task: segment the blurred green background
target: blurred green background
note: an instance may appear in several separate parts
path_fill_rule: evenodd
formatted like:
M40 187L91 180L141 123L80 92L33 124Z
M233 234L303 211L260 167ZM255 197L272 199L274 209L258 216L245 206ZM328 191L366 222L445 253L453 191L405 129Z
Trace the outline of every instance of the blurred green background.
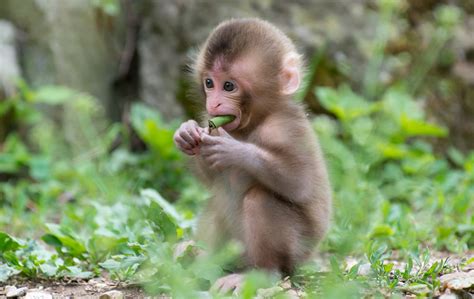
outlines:
M53 280L69 277L86 279L108 273L111 279L139 285L151 294L169 294L190 299L207 288L230 265L240 249L234 243L210 260L194 261L188 251L175 262L172 255L175 242L191 239L193 224L209 195L188 169L185 157L176 150L171 137L181 121L196 117L203 105L193 95L188 66L192 55L217 23L232 17L258 16L273 22L293 39L308 63L304 86L295 99L305 104L326 156L334 192L334 213L331 231L319 248L320 258L302 267L292 279L293 288L308 295L338 298L372 296L439 295L439 275L452 271L445 261L430 262L433 255L459 256L468 264L474 244L474 2L469 0L250 1L78 0L0 0L0 282L6 283L16 277ZM260 287L273 285L256 272L248 277L242 296L251 299ZM361 276L361 265L369 265L369 274ZM275 296L285 295L278 289Z

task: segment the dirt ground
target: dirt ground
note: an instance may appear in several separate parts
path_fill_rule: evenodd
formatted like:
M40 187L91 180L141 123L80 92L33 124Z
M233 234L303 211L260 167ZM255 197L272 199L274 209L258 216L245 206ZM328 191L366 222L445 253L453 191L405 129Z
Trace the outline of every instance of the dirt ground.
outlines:
M59 298L93 298L108 299L131 298L169 298L165 296L157 296L153 297L147 296L139 286L135 285L126 284L111 280L106 277L99 277L87 280L68 280L64 279L52 281L48 280L29 280L25 278L18 278L12 279L6 283L0 285L0 299L9 297L7 295L17 291L17 297L10 298L42 299ZM470 251L460 255L442 252L432 252L431 258L429 264L442 260L446 260L450 270L445 274L440 277L441 283L440 289L437 290L436 296L444 299L453 298L465 298L464 296L471 296L467 298L474 298L474 252ZM300 298L302 294L300 290L294 289L291 285L289 281L285 280L279 285L290 298ZM322 267L322 272L329 271L328 258L324 256L319 256L316 260ZM394 252L391 260L394 264L394 269L403 269L406 263L397 261L399 258L397 252ZM359 269L359 275L367 275L370 271L370 264L363 264ZM359 259L348 257L345 263L348 268L357 263ZM404 298L416 298L416 291L411 292L407 291ZM262 290L267 295L273 293L272 289ZM203 298L210 297L209 293L203 292Z
M26 298L37 299L58 298L99 298L104 299L111 298L121 298L119 294L122 294L123 298L143 298L147 297L144 293L142 289L137 286L130 285L126 285L109 280L106 278L95 278L87 281L85 280L80 281L76 280L66 281L68 280L52 281L29 281L21 279L15 279L0 287L0 298L7 298L8 286L13 286L18 289L26 287L25 293L18 297L23 298L26 294ZM107 293L114 290L120 291L118 292ZM28 297L28 293L33 294Z

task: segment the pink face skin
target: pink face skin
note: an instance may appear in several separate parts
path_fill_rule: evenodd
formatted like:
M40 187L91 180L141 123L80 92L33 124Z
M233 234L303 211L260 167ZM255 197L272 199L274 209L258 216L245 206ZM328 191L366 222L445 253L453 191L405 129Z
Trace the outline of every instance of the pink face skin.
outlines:
M238 128L240 124L242 115L241 111L239 108L240 101L243 92L241 84L238 81L222 70L222 64L218 59L211 70L204 75L203 80L203 84L206 95L206 107L207 111L211 117L226 115L232 115L236 117L232 122L223 126L224 129L229 132Z

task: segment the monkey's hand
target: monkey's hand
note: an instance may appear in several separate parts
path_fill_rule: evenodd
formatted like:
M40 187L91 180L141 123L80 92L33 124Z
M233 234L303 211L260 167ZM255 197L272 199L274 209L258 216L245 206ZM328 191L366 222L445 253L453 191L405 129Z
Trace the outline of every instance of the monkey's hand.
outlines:
M204 129L200 127L196 121L192 120L188 120L182 124L175 133L173 138L175 143L179 150L186 154L190 155L194 155L199 154L199 150L201 142L201 137L204 133Z
M201 138L202 142L200 146L200 154L208 167L214 170L222 170L230 166L234 166L239 164L241 160L240 157L245 157L246 144L234 138L230 135L222 128L218 128L218 135L202 134Z

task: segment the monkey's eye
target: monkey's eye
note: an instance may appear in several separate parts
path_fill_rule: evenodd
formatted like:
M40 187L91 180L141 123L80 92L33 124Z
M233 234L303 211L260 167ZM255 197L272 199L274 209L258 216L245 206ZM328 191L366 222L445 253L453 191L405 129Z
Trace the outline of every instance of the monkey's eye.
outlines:
M212 79L209 79L209 78L205 80L205 84L207 88L213 88L214 86Z
M224 84L223 89L224 87L224 90L229 92L234 90L235 88L234 83L230 82L231 81L226 81Z

